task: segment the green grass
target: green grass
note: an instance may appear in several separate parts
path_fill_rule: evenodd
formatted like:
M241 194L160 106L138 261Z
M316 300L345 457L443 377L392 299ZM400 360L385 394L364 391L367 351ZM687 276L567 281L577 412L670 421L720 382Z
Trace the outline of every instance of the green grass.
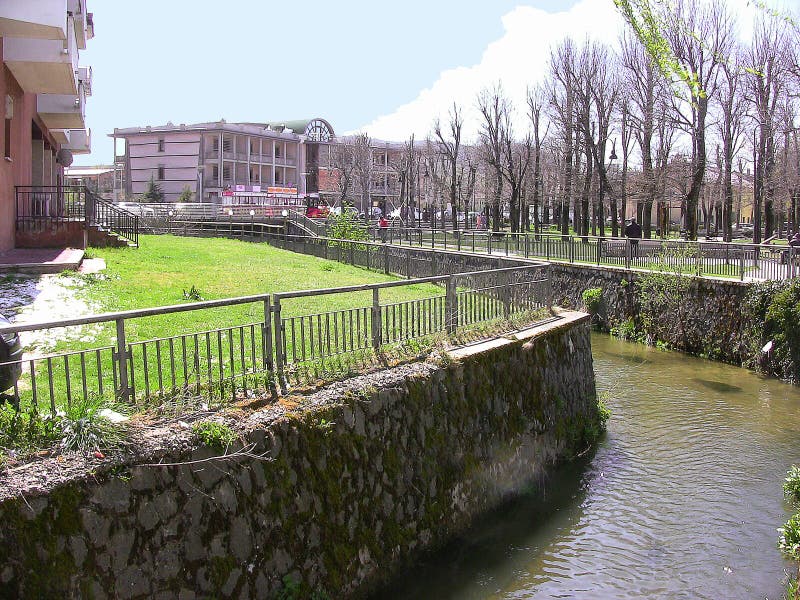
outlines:
M188 303L183 294L194 288L206 300L288 291L338 287L399 280L394 277L356 267L278 249L266 245L223 239L184 238L165 235L161 236L140 236L140 249L95 249L95 256L105 259L107 267L103 278L92 278L80 293L90 302L108 312ZM205 329L210 329L263 320L263 306L259 303L131 320L126 326L129 341L161 337ZM282 313L287 316L338 310L359 306L372 306L372 291L285 300ZM380 291L381 303L442 294L441 288L431 285L410 285ZM108 327L108 340L116 334Z

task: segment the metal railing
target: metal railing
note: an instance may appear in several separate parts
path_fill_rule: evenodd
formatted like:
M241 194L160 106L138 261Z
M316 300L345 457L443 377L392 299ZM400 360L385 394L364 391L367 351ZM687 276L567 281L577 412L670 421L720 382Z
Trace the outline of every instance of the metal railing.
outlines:
M91 397L109 397L141 408L165 401L176 403L190 397L237 400L258 391L284 389L305 369L345 372L361 370L369 356L375 357L390 347L438 334L452 335L460 330L500 319L527 318L552 305L547 265L526 266L325 289L266 294L104 314L57 321L0 327L0 333L37 332L56 339L58 329L92 325L100 328L95 337L113 342L41 355L27 355L20 361L0 363L0 367L19 366L23 373L14 388L24 408L36 412L56 412ZM148 330L148 324L168 314L193 312L180 320L190 330L171 332L165 336L136 339L138 330ZM406 297L398 300L392 289L408 287ZM332 296L345 297L337 303L322 300Z
M58 227L67 223L85 221L85 209L87 189L82 186L15 186L15 205L16 225L17 231L39 231L53 227Z
M457 230L418 228L383 228L372 227L366 230L371 240L394 244L495 255L541 259L549 261L621 267L627 269L670 269L701 276L706 276L758 280L788 279L800 276L800 248L767 244L750 244L701 241L620 238L550 234L495 232L483 230Z
M138 246L138 217L105 200L85 186L15 186L15 206L16 228L18 232L41 232L68 227L73 222L87 228L94 225L112 233Z
M86 190L86 222L90 225L95 225L114 234L130 243L138 247L139 243L139 217L100 197L90 190Z

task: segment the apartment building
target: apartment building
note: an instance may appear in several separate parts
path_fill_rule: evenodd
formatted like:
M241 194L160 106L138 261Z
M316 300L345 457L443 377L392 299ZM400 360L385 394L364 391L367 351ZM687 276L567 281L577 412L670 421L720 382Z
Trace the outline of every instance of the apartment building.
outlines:
M352 143L352 137L336 137L328 120L316 118L296 121L264 123L228 123L223 120L216 122L114 129L114 147L122 146L122 154L115 157L117 187L122 191L114 196L135 199L146 193L152 182L158 185L166 202L175 202L188 191L195 202L239 203L279 201L289 199L321 199L331 205L337 204L341 194L340 186L341 166L337 162L337 147ZM373 140L369 149L370 181L370 204L383 210L392 205L399 195L395 164L403 149L403 144ZM362 210L366 210L360 195L353 187L347 198Z
M118 140L124 141L122 155L114 158L121 172L118 177L127 198L133 199L145 193L153 181L162 190L166 202L175 202L187 189L195 202L230 202L289 196L295 197L318 196L318 159L320 147L331 143L334 138L333 128L322 118L297 121L269 123L228 123L224 121L202 123L115 129L112 135L116 149Z
M63 208L57 200L58 196L26 193L18 199L16 191L18 186L61 186L63 182L63 168L72 163L72 154L89 153L92 133L86 128L85 111L86 98L91 95L92 68L79 65L80 52L94 35L93 15L87 12L85 0L0 0L0 52L4 68L0 80L3 116L2 125L2 145L3 159L0 163L0 252L21 244L36 245L35 238L17 239L15 223L21 215L56 216Z

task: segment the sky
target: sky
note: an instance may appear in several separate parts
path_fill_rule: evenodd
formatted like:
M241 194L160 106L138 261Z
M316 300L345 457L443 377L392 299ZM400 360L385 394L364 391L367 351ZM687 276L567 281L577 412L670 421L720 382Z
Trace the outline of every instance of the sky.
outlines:
M468 130L476 125L473 114L477 92L500 83L515 105L523 109L526 88L544 78L550 47L568 35L582 41L587 35L614 45L623 27L611 0L407 0L400 2L305 0L271 2L252 0L136 0L87 0L88 10L94 14L95 36L80 55L80 65L93 67L92 95L87 102L87 125L92 131L92 154L75 156L75 165L111 164L113 157L111 134L115 128L214 121L270 122L317 117L328 119L337 134L364 130L373 138L401 141L413 133L424 138L438 116L444 120L454 100L465 109ZM742 7L748 0L727 0Z

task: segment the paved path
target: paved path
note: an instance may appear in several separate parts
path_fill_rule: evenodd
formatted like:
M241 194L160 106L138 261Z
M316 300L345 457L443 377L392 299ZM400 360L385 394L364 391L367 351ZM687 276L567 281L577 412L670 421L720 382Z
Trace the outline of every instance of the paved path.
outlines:
M56 273L66 270L77 270L84 256L84 250L71 248L61 249L23 249L19 248L0 253L0 272L16 272L33 274Z

